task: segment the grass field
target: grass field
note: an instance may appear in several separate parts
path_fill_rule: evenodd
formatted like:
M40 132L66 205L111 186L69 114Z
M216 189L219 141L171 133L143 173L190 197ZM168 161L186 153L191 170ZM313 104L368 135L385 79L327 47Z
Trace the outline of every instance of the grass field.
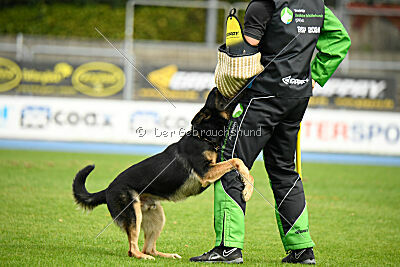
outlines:
M144 157L132 156L0 150L0 203L0 264L17 266L24 265L70 265L115 266L188 265L188 259L212 248L214 242L213 221L213 189L211 188L199 196L190 198L183 202L163 204L167 221L157 247L160 251L178 253L184 258L177 260L156 258L156 261L138 261L127 256L128 246L126 235L113 224L98 239L94 237L112 220L104 204L88 214L76 209L71 192L72 179L79 169L90 163L96 163L96 168L87 181L88 190L93 192L105 188L119 172ZM310 218L310 232L316 244L315 251L317 263L321 265L400 265L400 168L387 167L318 164L303 163L304 183ZM256 192L248 204L246 219L246 235L244 255L245 265L280 265L280 259L285 255L280 240L272 208ZM258 189L273 203L272 195L262 163L257 161L252 171Z

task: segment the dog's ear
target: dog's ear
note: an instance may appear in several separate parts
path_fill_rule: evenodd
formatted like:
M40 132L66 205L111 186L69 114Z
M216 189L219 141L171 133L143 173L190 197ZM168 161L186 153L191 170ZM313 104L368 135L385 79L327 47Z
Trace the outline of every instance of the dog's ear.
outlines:
M225 98L218 90L216 87L212 90L213 93L213 90L215 95L214 99L214 103L215 107L218 111L224 111L226 108L229 102L229 99Z
M215 109L219 111L223 111L226 107L229 102L229 99L225 98L219 91L217 88L218 87L214 87L209 93L206 100L205 107L211 109Z
M215 104L218 91L216 87L215 87L208 93L206 101L204 107L210 109L216 109L216 108Z
M210 118L211 117L211 113L210 110L204 107L195 115L196 116L192 119L191 123L192 125L196 125L200 124L203 120L206 120Z

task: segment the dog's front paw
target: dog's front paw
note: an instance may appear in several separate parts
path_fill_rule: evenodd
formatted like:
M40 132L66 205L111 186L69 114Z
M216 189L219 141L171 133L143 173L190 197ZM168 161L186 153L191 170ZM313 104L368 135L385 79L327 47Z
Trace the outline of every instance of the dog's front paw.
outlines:
M242 192L242 197L245 202L247 202L251 197L253 193L254 187L253 189L253 185L248 182L246 182L245 185L245 187L243 191Z
M246 201L250 200L252 194L253 193L249 191L253 191L251 189L247 188L246 188L242 191L242 197L245 202L248 202Z

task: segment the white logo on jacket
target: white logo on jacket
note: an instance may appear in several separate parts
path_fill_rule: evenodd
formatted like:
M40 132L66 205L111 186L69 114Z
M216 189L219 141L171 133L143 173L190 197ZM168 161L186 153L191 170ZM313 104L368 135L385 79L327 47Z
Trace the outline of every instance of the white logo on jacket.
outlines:
M306 29L308 28L301 26L297 26L297 29L298 33L306 33Z
M308 33L320 33L320 27L308 27Z
M287 85L302 85L308 82L309 80L308 78L303 80L290 77L292 76L290 74L289 76L282 78L282 82Z

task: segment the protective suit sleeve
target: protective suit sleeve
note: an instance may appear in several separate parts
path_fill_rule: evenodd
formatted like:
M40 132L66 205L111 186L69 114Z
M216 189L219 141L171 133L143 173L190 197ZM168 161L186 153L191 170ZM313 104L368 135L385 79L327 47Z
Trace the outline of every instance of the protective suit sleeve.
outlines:
M351 45L351 40L346 30L343 25L330 9L325 6L325 13L324 22L316 47L318 51L311 65L312 78L321 86L324 86L328 80L336 70L345 57Z
M244 18L244 34L257 40L261 40L261 39L264 34L266 27L272 16L274 8L274 2L271 0L266 1L252 1L248 6Z

